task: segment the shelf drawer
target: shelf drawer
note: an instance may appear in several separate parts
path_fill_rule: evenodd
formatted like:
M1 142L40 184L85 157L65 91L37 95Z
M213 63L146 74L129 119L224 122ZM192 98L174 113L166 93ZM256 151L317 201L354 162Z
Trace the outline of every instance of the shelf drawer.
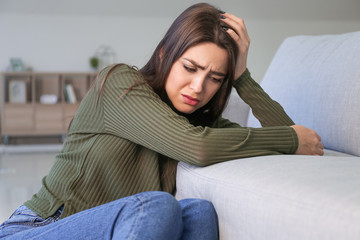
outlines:
M4 104L3 115L3 128L2 130L4 134L18 134L25 133L32 130L34 125L34 116L32 106L31 104Z
M43 133L50 133L48 134L55 133L62 133L63 131L63 109L61 104L53 104L49 105L41 104L36 104L34 114L35 112L35 131L37 131Z

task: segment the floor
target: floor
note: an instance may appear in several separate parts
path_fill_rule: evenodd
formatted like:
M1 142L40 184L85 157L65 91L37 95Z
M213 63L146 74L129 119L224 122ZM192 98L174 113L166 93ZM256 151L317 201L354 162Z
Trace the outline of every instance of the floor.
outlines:
M17 207L30 198L33 194L37 192L41 185L41 180L48 172L54 162L56 154L61 150L61 144L54 144L32 145L26 144L28 145L0 145L0 224L7 219Z

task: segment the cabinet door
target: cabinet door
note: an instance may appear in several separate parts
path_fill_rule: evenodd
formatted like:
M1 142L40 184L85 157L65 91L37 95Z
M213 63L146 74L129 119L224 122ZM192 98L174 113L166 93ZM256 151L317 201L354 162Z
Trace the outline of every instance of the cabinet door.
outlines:
M33 111L32 104L4 104L3 115L3 128L2 130L3 134L15 134L13 135L27 134L32 132L34 125L34 116Z
M63 109L61 104L36 104L35 107L35 130L37 133L46 134L62 134L63 132Z

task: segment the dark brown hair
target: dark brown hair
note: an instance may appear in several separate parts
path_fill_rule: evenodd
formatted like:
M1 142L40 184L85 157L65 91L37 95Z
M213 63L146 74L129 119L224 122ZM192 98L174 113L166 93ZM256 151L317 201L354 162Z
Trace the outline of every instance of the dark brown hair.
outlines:
M238 52L238 48L235 42L226 32L223 27L229 28L220 18L221 11L213 6L206 3L200 3L191 6L178 16L172 24L162 40L161 40L150 59L140 71L146 80L163 101L167 101L167 95L165 89L165 84L172 66L184 53L188 49L201 43L210 42L226 50L228 54L228 71L225 80L220 88L213 98L203 107L195 112L204 116L200 118L208 123L207 125L220 116L226 105L231 92L235 69L236 59Z
M156 48L148 62L139 71L146 81L160 97L164 102L171 103L167 96L165 86L167 78L174 63L190 48L202 43L209 42L213 43L226 50L228 55L226 76L220 88L213 98L203 107L195 112L192 116L196 116L196 120L192 123L196 125L208 126L221 115L227 103L232 87L235 71L236 59L238 52L238 47L234 40L229 36L224 27L231 28L219 19L222 11L206 3L200 3L191 6L178 16ZM165 165L160 178L168 178L175 174L177 162L165 156L160 156ZM98 97L100 97L101 92L104 85L111 72L120 64L112 66L102 81L101 84ZM122 97L135 86L144 83L139 75L139 80L124 93L120 97Z
M228 54L228 64L226 77L217 93L205 106L195 112L197 119L195 123L197 125L208 126L221 115L227 103L232 87L238 50L237 44L228 34L224 28L231 28L219 19L222 11L207 3L199 3L193 5L188 8L177 17L168 30L164 37L160 42L147 63L139 71L146 81L160 97L164 101L170 105L165 88L166 81L173 64L183 55L186 50L201 43L210 42L226 50ZM98 97L99 98L105 83L111 72L118 66L124 64L116 64L111 66L107 74L101 81ZM134 87L144 82L139 80L124 93L119 98L123 96Z

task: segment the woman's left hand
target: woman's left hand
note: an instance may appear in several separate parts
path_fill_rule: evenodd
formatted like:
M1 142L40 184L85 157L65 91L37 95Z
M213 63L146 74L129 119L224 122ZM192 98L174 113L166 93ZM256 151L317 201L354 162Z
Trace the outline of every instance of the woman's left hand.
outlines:
M247 60L248 52L250 44L250 39L245 25L244 20L232 14L228 13L221 14L222 17L220 19L224 22L230 26L230 27L227 31L228 34L234 39L238 46L239 50L235 72L235 78L234 80L238 79L246 69L247 67Z

